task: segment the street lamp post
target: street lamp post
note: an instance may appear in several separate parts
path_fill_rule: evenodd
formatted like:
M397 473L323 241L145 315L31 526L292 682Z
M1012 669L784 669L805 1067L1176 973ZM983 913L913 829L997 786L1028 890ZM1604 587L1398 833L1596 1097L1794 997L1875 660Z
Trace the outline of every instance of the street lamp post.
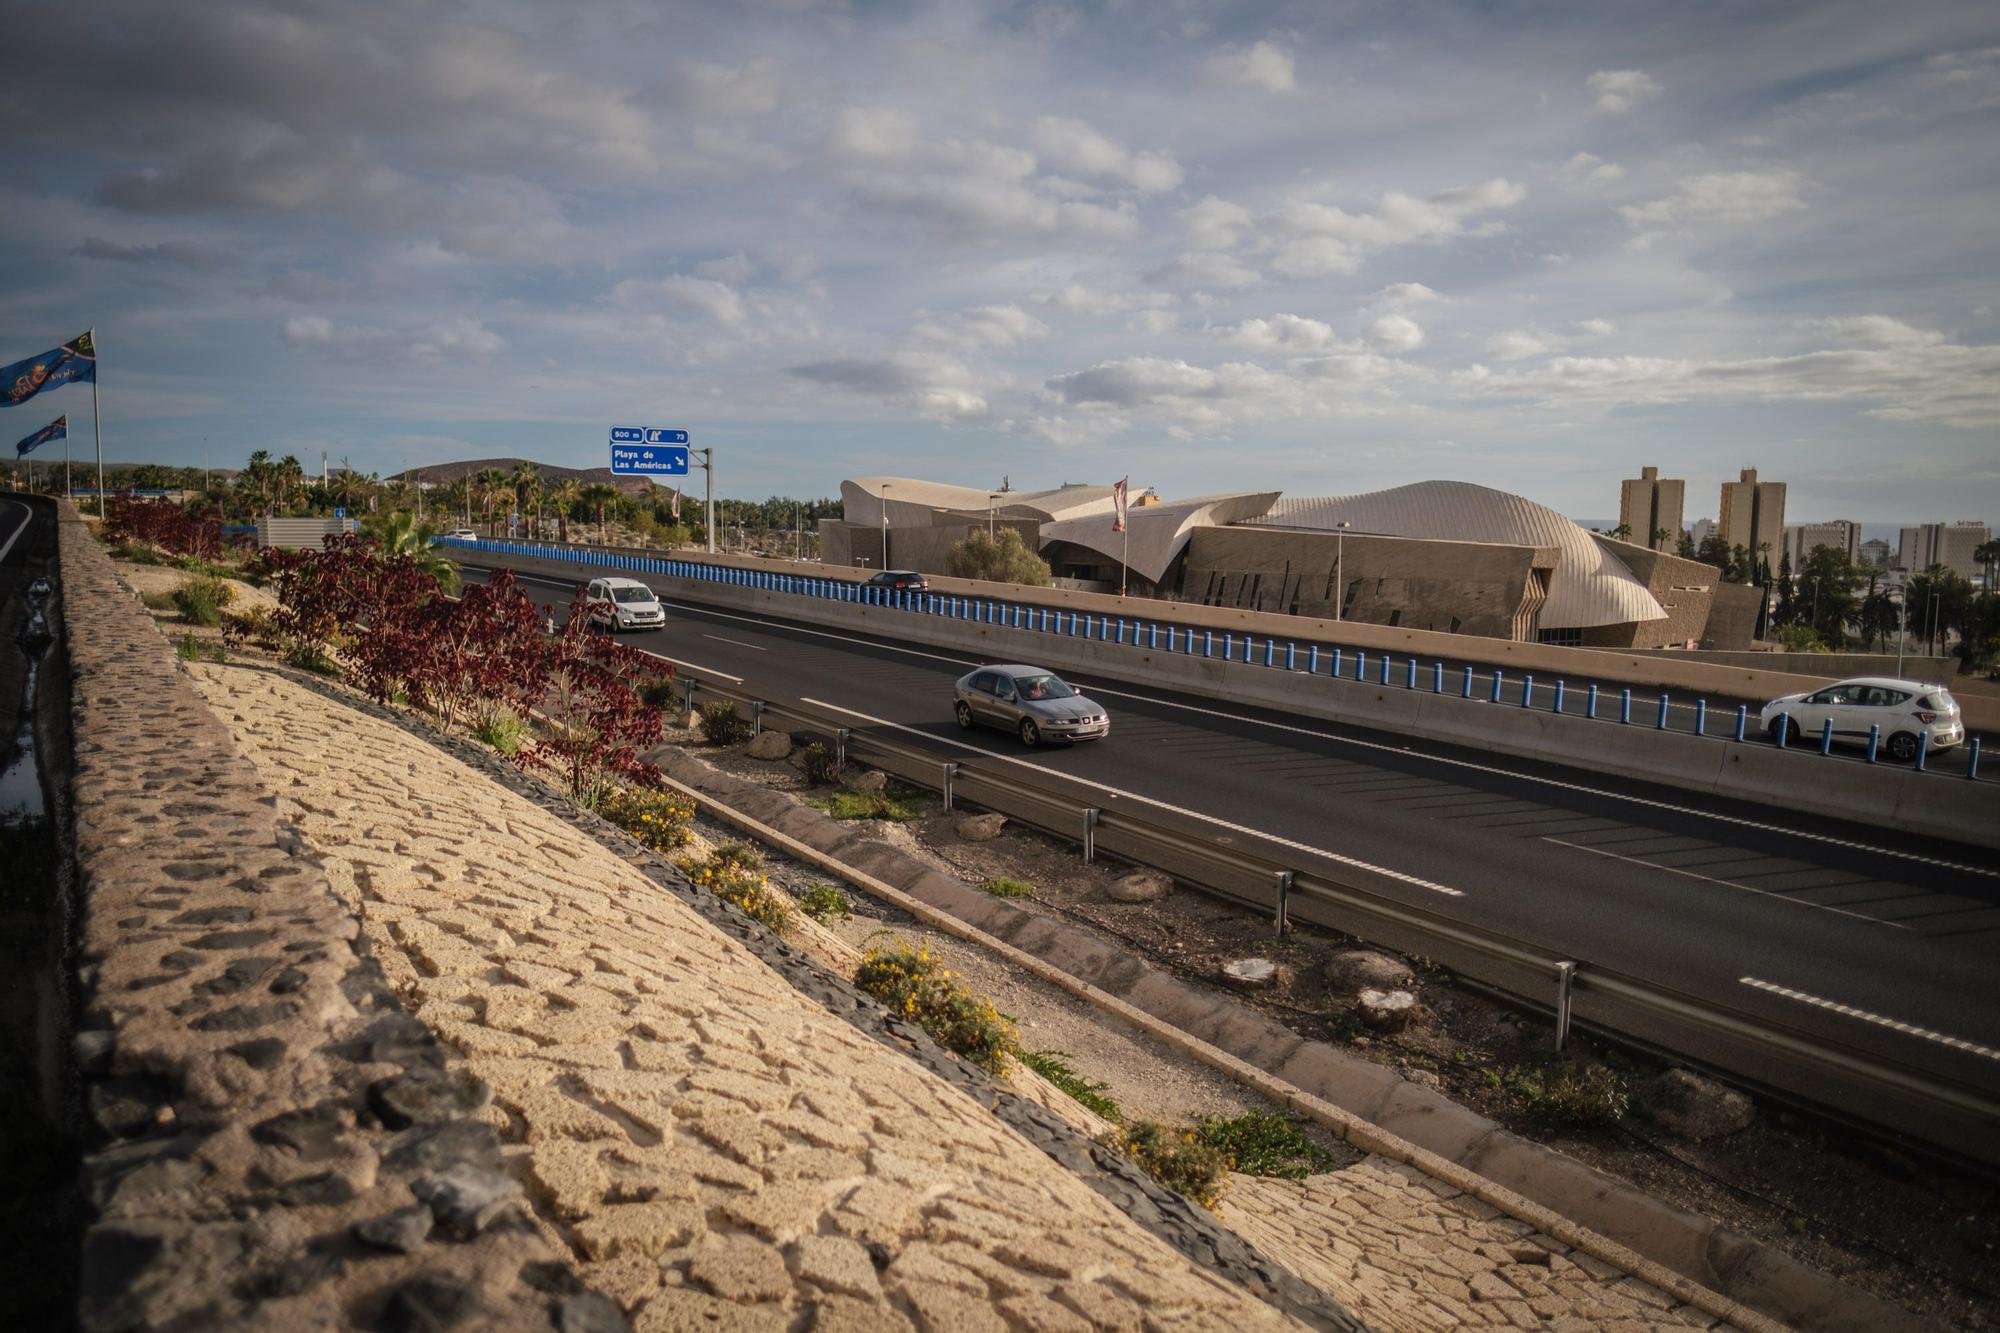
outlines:
M1340 521L1335 524L1337 535L1336 585L1335 596L1335 622L1341 622L1345 597L1344 562L1344 534L1351 524L1347 521Z
M989 544L993 542L995 535L995 509L998 493L989 493Z
M882 493L881 502L881 545L882 567L885 571L890 567L887 513L887 493L890 488L890 483L882 483L880 489Z

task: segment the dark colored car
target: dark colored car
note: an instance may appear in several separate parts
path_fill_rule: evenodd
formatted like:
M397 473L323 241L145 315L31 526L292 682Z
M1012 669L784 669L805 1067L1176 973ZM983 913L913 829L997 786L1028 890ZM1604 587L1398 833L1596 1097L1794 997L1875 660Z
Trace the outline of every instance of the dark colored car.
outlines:
M921 572L907 570L884 570L866 580L865 586L902 591L922 592L928 590L928 580Z

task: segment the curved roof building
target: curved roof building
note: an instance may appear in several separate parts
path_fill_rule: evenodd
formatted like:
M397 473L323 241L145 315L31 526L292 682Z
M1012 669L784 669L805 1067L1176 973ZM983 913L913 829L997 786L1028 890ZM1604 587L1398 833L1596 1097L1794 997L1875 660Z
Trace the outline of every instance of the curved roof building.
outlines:
M882 522L885 506L890 527L927 525L937 510L983 516L991 509L1001 518L1029 519L1046 523L1097 513L1110 514L1113 508L1112 487L1079 485L1043 491L995 491L903 477L877 476L844 480L841 484L844 522L871 526Z
M1433 480L1353 496L1280 498L1263 517L1247 520L1245 526L1332 530L1344 520L1350 533L1558 548L1560 554L1539 621L1544 628L1583 628L1667 619L1667 613L1642 580L1586 530L1552 509L1517 495L1465 482Z
M1040 532L1044 546L1061 540L1097 552L1113 562L1123 562L1131 571L1157 584L1189 541L1195 528L1235 524L1264 515L1278 498L1279 492L1223 494L1128 508L1127 532L1114 532L1115 512L1112 508L1045 524Z

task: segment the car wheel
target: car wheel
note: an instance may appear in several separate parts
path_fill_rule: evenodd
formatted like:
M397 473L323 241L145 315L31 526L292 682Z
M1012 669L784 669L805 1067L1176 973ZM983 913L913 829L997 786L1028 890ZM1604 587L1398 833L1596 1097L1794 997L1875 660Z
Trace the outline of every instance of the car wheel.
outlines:
M1918 748L1918 739L1915 734L1907 732L1898 732L1889 737L1886 747L1891 758L1899 762L1913 762L1916 757Z
M969 730L973 729L975 725L974 715L968 703L960 700L955 707L955 713L958 724L962 729Z
M1032 719L1023 719L1019 728L1020 739L1025 746L1033 748L1039 745L1041 738L1039 728Z
M1799 743L1803 733L1796 720L1781 715L1772 720L1766 728L1767 734L1775 741L1779 740L1781 729L1784 731L1783 743L1792 747Z

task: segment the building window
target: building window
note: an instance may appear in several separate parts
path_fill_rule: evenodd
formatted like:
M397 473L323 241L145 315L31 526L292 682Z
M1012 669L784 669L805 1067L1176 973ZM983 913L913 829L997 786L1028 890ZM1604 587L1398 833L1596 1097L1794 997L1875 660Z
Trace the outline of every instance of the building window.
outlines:
M1548 628L1539 630L1537 640L1541 644L1560 646L1578 647L1582 646L1582 631L1580 627Z
M1391 610L1388 618L1387 625L1391 627L1399 627L1402 613L1401 607Z

